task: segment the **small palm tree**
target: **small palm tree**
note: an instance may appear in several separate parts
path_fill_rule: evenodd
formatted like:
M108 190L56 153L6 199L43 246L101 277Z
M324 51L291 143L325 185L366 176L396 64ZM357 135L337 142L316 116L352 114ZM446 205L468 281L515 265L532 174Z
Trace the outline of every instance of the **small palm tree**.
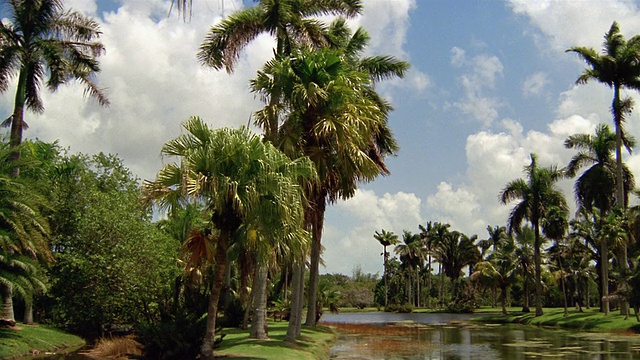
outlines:
M45 86L53 92L61 85L76 80L85 85L85 94L92 96L102 105L109 105L105 92L97 86L94 78L100 70L97 58L104 50L104 46L97 40L101 33L97 22L77 12L65 11L61 0L8 0L9 22L0 22L0 91L7 91L11 79L17 75L18 80L13 113L3 124L11 126L10 145L15 149L22 141L23 129L27 126L24 120L24 106L37 113L42 113L44 108L39 92L46 76ZM20 152L15 150L12 160L20 158Z
M389 255L387 251L387 246L393 246L399 243L398 236L392 232L388 232L385 230L383 228L381 232L375 231L374 237L383 247L384 274L383 274L385 286L385 309L388 304L388 297L387 268L387 263Z
M555 183L564 176L562 171L553 166L545 168L538 167L535 154L531 154L531 162L525 169L528 179L519 179L509 182L502 191L500 195L500 201L504 204L508 204L513 200L521 200L513 208L509 217L509 232L520 229L520 225L525 219L529 220L534 231L535 236L534 247L535 278L536 288L536 311L535 316L543 315L542 304L541 255L541 244L542 240L541 229L546 234L547 232L555 236L564 225L564 221L558 221L560 217L566 216L568 209L566 201L561 191L555 188Z
M456 298L457 294L457 285L463 269L478 262L480 258L480 253L474 242L475 236L469 237L464 234L457 231L452 231L445 234L435 250L436 256L441 264L445 275L450 278L452 291L452 300Z
M517 272L517 260L515 255L516 245L512 237L507 237L497 245L492 254L485 260L481 261L476 265L476 269L471 278L485 278L490 279L492 283L496 282L501 291L500 297L501 299L502 313L507 314L506 306L508 299L508 293L509 287L514 280Z
M234 130L228 129L210 130L204 122L195 116L183 124L186 133L165 144L161 150L164 155L181 157L181 164L167 164L158 174L156 180L144 182L145 196L148 201L154 201L163 208L170 208L186 200L202 202L211 215L211 221L217 231L215 241L215 266L208 309L207 328L201 351L203 359L212 359L218 306L227 260L227 251L232 241L243 226L250 226L270 240L290 236L302 239L306 236L302 229L303 215L301 181L312 179L315 175L313 166L307 158L300 158L292 161L269 143L263 143L260 138L252 134L246 129Z

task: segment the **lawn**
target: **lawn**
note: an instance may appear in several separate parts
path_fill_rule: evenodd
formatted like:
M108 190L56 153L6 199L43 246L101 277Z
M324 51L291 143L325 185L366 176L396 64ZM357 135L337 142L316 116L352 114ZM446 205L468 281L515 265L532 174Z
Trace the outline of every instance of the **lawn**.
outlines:
M65 333L55 329L40 325L27 325L19 324L13 328L0 328L0 358L5 358L23 355L32 354L35 349L38 353L54 352L67 352L74 351L85 345L85 341L79 337Z
M290 360L310 360L325 359L329 358L330 352L330 347L335 340L336 336L335 332L328 327L318 326L315 329L303 327L302 332L302 338L297 340L295 344L291 344L284 342L285 335L287 330L288 322L269 322L269 340L264 340L248 339L248 331L237 329L224 329L222 333L227 334L220 346L213 352L218 356L224 356L236 359L257 359Z
M598 311L598 308L584 309L582 313L572 307L568 311L568 315L564 316L564 308L543 308L544 314L539 317L534 317L533 308L531 313L524 313L517 311L510 312L506 315L500 314L494 314L479 318L478 321L496 323L519 323L561 328L583 330L609 332L627 332L640 333L640 323L637 322L634 315L630 315L627 320L616 311L606 316Z

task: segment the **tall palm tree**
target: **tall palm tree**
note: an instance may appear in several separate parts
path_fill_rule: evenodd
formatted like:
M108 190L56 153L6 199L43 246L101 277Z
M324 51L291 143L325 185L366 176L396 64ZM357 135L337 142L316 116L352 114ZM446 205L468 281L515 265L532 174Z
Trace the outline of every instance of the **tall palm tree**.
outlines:
M314 17L326 15L341 15L351 17L358 15L362 9L361 0L260 0L255 6L244 9L233 14L211 27L200 47L198 58L203 65L218 69L224 68L228 73L232 72L242 50L249 43L262 34L268 33L276 38L275 58L280 59L289 56L294 48L301 46L319 47L327 44L324 29L325 25ZM266 140L274 141L278 130L278 123L277 110L280 98L277 93L270 97L268 108L270 113L264 126ZM278 88L273 88L274 93Z
M587 64L588 68L581 74L575 83L584 84L591 80L595 80L612 88L614 93L611 109L615 128L616 138L616 200L618 206L623 207L626 203L624 195L624 179L621 150L623 143L623 125L625 114L632 108L630 99L622 99L620 93L621 89L626 88L640 90L640 36L635 36L627 41L620 31L618 23L614 21L604 38L602 55L592 48L580 47L572 47L566 52L573 52L579 55Z
M518 265L517 274L522 278L523 284L523 305L522 312L530 312L529 304L531 287L534 283L532 275L535 272L533 268L534 256L533 246L535 241L535 235L533 229L527 226L524 226L516 232L515 240L517 245L515 252L515 257Z
M509 231L512 232L520 228L521 223L526 219L530 222L535 234L534 252L536 294L536 311L535 316L543 315L542 304L541 255L541 228L544 233L556 230L554 219L550 216L567 214L568 210L566 201L561 191L555 188L554 184L563 177L563 172L554 166L543 168L538 166L535 154L531 154L531 163L524 169L528 180L520 179L510 181L501 192L500 201L505 205L514 200L521 200L513 208L509 217Z
M381 232L375 231L374 237L383 247L384 274L383 273L385 288L385 307L386 309L388 300L387 296L388 294L387 273L387 263L389 254L387 251L387 246L393 246L399 243L398 236L392 232L388 232L385 230L383 228Z
M232 240L243 226L251 226L269 238L276 239L287 234L304 237L302 226L303 220L302 191L298 183L305 179L311 179L315 175L313 166L307 158L290 159L268 143L263 143L260 138L252 134L245 128L238 130L225 129L212 130L199 118L193 117L182 125L187 132L166 143L161 150L164 155L180 157L181 163L166 164L158 174L155 181L145 181L145 199L156 202L161 208L169 208L187 200L202 202L211 214L211 221L217 230L215 242L215 264L208 309L207 328L201 351L203 359L212 359L218 304L224 278L228 249Z
M395 151L396 147L387 125L387 113L376 104L367 94L370 90L369 74L353 68L339 50L325 49L310 51L302 49L297 51L293 57L270 61L252 82L252 90L261 94L266 100L274 96L280 96L282 124L279 131L278 146L292 158L308 155L315 164L320 179L319 183L308 187L307 196L310 201L307 213L309 226L313 236L310 267L310 283L307 319L307 325L315 325L315 304L324 214L327 204L354 196L358 181L372 181L377 175L389 173L382 159L390 151ZM270 111L268 107L256 113L256 121L263 127L268 121Z
M565 142L565 147L575 149L579 151L571 160L567 167L567 175L571 177L576 176L579 170L585 166L592 165L580 175L575 184L575 193L577 201L582 208L589 209L595 207L599 210L601 223L605 219L607 214L616 203L616 180L617 162L613 158L612 154L616 149L617 135L611 132L606 124L599 124L594 135L586 134L578 134L570 136ZM608 244L605 238L601 238L600 247L600 260L601 272L600 276L603 302L602 307L604 313L609 314L608 286L609 278L608 261L609 257ZM635 187L634 176L626 165L622 163L624 196L626 200L629 192ZM622 133L622 142L629 152L635 145L635 139ZM602 223L597 226L602 229Z
M24 121L24 106L37 113L42 113L44 108L39 92L43 82L49 90L54 91L61 85L76 80L85 85L85 94L95 98L100 105L109 105L105 92L95 84L95 76L100 70L97 58L104 50L104 46L97 40L101 34L98 22L77 12L65 11L62 0L8 0L9 23L0 22L0 91L4 92L8 90L12 78L17 75L18 80L13 113L3 124L11 126L10 145L15 149L22 141L22 134L27 125ZM12 160L20 158L20 152L16 148ZM16 167L15 173L16 177L19 171Z
M407 279L406 283L408 291L407 290L408 301L410 305L416 304L415 300L416 296L414 296L412 290L414 290L416 295L419 294L418 284L419 269L423 263L425 253L423 247L423 243L421 240L420 234L414 234L409 231L405 230L403 232L403 241L394 248L394 252L399 255L401 263L406 268ZM414 282L417 286L413 286Z

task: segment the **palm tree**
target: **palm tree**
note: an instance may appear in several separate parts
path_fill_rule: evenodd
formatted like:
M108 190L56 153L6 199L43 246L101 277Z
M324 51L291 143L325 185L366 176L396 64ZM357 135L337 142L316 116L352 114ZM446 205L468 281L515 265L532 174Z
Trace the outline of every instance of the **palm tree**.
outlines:
M406 287L407 285L407 298L410 305L417 303L413 300L417 297L413 296L412 288L416 294L419 294L418 286L413 287L413 283L418 283L419 268L420 268L424 260L424 255L423 244L419 234L413 234L409 231L403 230L403 242L399 244L394 248L394 252L400 257L401 264L405 267L407 276Z
M481 257L484 258L487 251L490 247L494 253L500 245L502 243L509 240L506 227L497 225L492 227L488 224L487 229L489 236L489 238L478 241L477 245L481 250ZM492 285L493 301L493 306L496 307L496 284Z
M611 210L616 201L616 174L617 164L613 159L612 154L616 148L617 135L611 132L606 124L599 124L594 135L586 134L578 134L570 136L565 142L565 147L579 149L578 153L573 156L567 167L567 176L574 177L582 167L591 165L575 182L575 194L581 208L590 209L595 206L600 212L599 216L601 223L606 218L606 214ZM608 260L609 258L607 241L603 237L600 246L600 257L601 272L600 276L603 302L602 307L604 313L609 314L608 286L609 278ZM633 175L626 165L622 164L624 193L625 200L631 190L636 186ZM635 139L622 133L622 142L629 152L635 145ZM602 223L597 226L602 229Z
M359 181L372 181L377 175L389 173L382 161L388 151L395 151L396 146L387 126L387 114L367 94L370 85L369 74L352 68L338 50L323 49L315 51L299 50L293 57L270 61L252 82L252 91L260 93L267 99L275 95L280 96L282 124L279 131L278 146L292 158L304 155L309 156L316 166L320 179L319 183L308 187L307 196L310 201L307 213L309 225L313 236L310 267L310 283L307 319L307 325L315 325L315 304L324 214L327 204L354 196ZM269 106L255 114L258 124L265 126L270 113Z
M37 162L31 158L19 159L15 161L10 161L14 153L13 149L5 143L0 146L0 204L0 231L4 237L0 249L5 252L7 257L14 259L13 255L20 255L46 263L51 260L48 242L48 237L50 230L48 221L43 212L48 209L48 202L43 196L39 194L32 182L27 178L17 178L12 176L16 168L21 167L28 168L38 166ZM14 319L12 296L13 283L9 281L0 281L0 291L2 295L4 306L0 318L7 319Z
M314 17L326 15L341 15L353 17L359 14L362 9L361 0L260 0L256 6L250 7L237 12L211 27L200 47L198 58L203 65L218 69L225 68L228 73L232 72L243 48L260 35L267 33L273 35L276 39L275 59L281 59L290 55L293 49L302 45L315 47L327 45L324 29L325 25ZM277 104L280 98L275 87L268 106L270 113L264 126L266 140L274 141L278 130Z
M388 285L387 282L387 263L389 255L387 251L387 246L392 246L398 244L399 242L398 236L392 232L388 232L382 228L382 232L375 231L374 237L383 247L384 274L383 274L385 286L385 309L387 306Z
M226 129L210 130L204 122L195 116L183 123L186 133L166 143L161 150L164 155L181 157L181 164L167 164L158 174L155 181L145 181L145 199L156 202L161 208L170 208L184 201L202 202L211 215L211 221L215 228L215 264L208 309L207 328L201 352L204 359L213 358L213 348L218 304L224 278L228 249L232 240L243 226L251 226L268 238L276 239L287 234L304 237L301 225L303 221L302 192L299 181L312 179L314 175L313 166L306 157L291 160L268 143L263 143L260 138L252 134L245 128L237 130Z
M488 259L481 261L476 265L476 270L471 277L482 277L492 279L500 288L501 292L500 297L501 299L502 313L507 314L506 308L508 297L508 290L510 285L513 281L517 272L518 264L515 257L516 245L512 237L506 237L498 244Z
M509 217L509 232L520 228L520 224L526 219L530 222L535 234L534 251L536 294L536 311L535 316L543 315L542 303L541 258L541 226L544 233L556 231L556 218L568 212L566 201L563 194L553 186L564 174L554 166L543 168L538 166L535 154L531 154L531 164L524 168L528 180L518 179L509 182L502 191L500 195L500 201L505 205L514 200L521 200L513 208Z
M518 246L515 250L515 257L518 265L517 274L522 278L523 284L523 305L522 312L530 312L529 304L530 296L530 286L534 283L532 275L535 272L532 266L534 262L534 254L533 247L535 240L535 235L533 229L527 226L525 226L517 231L515 239Z
M24 106L37 113L42 113L44 108L39 92L46 76L45 86L53 92L61 85L76 80L85 85L85 94L96 98L100 105L108 105L109 101L103 91L96 85L94 78L100 70L97 58L104 50L104 46L97 40L101 33L97 22L77 12L65 11L61 0L8 0L10 23L0 22L0 91L7 91L12 78L17 75L18 80L13 113L3 124L11 126L10 145L15 149L22 141L22 134L27 125L24 121ZM12 158L15 162L20 156L20 151L16 149ZM20 171L16 167L15 176Z
M480 257L480 253L474 242L475 236L469 237L462 233L457 231L454 231L446 233L438 244L435 251L437 259L442 265L444 273L451 280L452 296L452 300L455 300L457 295L457 284L463 269L467 266L477 263Z
M623 144L623 124L625 115L632 107L631 99L621 99L620 93L621 89L626 88L640 90L640 36L635 36L627 41L621 33L618 24L614 21L604 38L602 54L597 53L593 48L579 47L572 47L566 51L578 54L586 62L588 66L576 81L577 84L584 84L591 80L595 80L608 86L613 89L614 93L611 109L613 115L616 137L616 197L617 205L621 207L627 206L624 194L624 179L621 148Z

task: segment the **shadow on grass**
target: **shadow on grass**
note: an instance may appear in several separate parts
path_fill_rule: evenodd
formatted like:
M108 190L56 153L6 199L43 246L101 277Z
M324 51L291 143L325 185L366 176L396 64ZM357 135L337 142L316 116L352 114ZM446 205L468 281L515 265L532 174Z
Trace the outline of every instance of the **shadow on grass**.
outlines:
M264 340L249 338L246 330L234 329L225 329L223 332L227 334L220 347L213 350L217 357L231 359L245 359L260 360L278 358L272 355L283 354L293 351L298 351L311 353L316 348L318 348L318 341L317 337L318 333L334 334L330 328L322 326L317 326L314 330L302 327L302 335L294 344L285 342L286 330L286 326L280 325L276 325L269 323L269 339ZM260 352L265 352L264 356L251 354L259 349Z
M20 334L17 333L18 329L12 329L5 327L1 327L0 330L0 339L17 339L21 338Z

